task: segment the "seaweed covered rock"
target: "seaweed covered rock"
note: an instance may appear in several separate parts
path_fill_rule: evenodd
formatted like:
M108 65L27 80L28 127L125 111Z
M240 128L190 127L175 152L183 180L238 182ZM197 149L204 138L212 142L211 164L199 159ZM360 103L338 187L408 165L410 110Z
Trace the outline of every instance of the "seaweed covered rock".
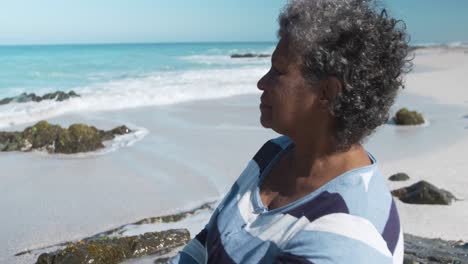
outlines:
M68 244L65 249L50 253L41 254L35 264L68 264L91 263L96 264L119 263L127 259L149 255L159 254L161 255L166 253L172 249L186 244L190 239L189 231L185 229L175 229L159 232L151 232L136 236L112 238L106 237L101 237L98 239L90 239Z
M399 125L419 125L424 123L425 122L423 116L419 113L415 111L411 111L406 108L403 108L398 111L393 119L396 124Z
M420 237L408 234L404 234L405 245L404 264L422 264L451 263L468 263L468 255L467 244L462 241L447 241L440 239L432 239Z
M17 96L13 97L5 98L1 100L0 101L0 105L7 104L11 102L21 103L30 102L39 102L43 100L49 100L62 101L75 97L80 97L80 95L75 92L73 90L67 93L62 91L57 91L52 93L48 93L42 96L39 96L34 93L23 93Z
M95 127L82 124L72 124L67 130L63 130L58 136L57 142L55 146L55 152L64 153L68 154L71 153L86 152L94 150L105 147L102 143L101 133Z
M403 202L413 204L429 204L450 205L453 200L456 200L455 196L451 193L445 190L437 188L437 187L425 181L420 181L412 185L392 191L392 195L397 197Z
M0 151L10 151L27 150L31 144L25 140L23 139L22 134L21 132L0 132Z
M51 153L63 153L67 154L93 151L104 147L103 141L114 139L115 135L123 135L133 132L125 126L120 126L108 131L98 130L97 128L83 124L73 124L67 130L57 125L52 125L45 121L40 121L34 125L26 128L21 132L0 132L0 151L18 151L45 150Z
M52 125L45 121L41 121L31 127L27 127L22 133L23 140L27 140L30 144L27 148L23 149L23 151L31 149L39 149L44 148L47 150L53 150L55 141L62 130L60 126L56 125Z

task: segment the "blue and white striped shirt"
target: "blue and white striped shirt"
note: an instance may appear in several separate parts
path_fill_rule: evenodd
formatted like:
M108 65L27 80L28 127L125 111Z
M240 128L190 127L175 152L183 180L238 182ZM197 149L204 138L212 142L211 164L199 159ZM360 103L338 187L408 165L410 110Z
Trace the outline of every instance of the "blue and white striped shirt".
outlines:
M373 164L345 172L313 192L285 206L269 210L262 204L259 187L262 179L293 143L288 137L284 136L266 142L249 163L223 200L213 213L209 222L201 232L187 244L184 248L170 263L291 263L310 263L321 264L336 263L359 264L403 264L403 238L397 210L393 199L379 170L377 160L368 152Z

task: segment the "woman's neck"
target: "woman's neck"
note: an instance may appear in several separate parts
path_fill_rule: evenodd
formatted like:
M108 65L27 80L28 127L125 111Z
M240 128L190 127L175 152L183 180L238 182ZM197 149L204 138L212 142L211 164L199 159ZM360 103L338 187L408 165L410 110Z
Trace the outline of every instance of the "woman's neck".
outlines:
M295 145L290 156L291 175L296 179L288 179L294 181L296 186L296 191L303 191L308 193L316 189L349 170L369 165L371 162L364 148L359 144L355 144L345 151L333 151L337 148L330 147L330 145L317 143L316 144L296 142L293 141Z

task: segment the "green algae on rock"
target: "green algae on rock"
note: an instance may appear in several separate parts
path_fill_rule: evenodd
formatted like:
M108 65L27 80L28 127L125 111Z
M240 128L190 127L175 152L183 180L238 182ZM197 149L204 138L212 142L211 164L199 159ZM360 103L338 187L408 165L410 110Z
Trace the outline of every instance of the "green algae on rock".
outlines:
M86 152L102 148L105 146L102 143L102 138L99 130L92 126L88 126L83 124L73 124L66 130L64 130L59 134L56 146L55 147L55 152L70 154L71 153Z
M34 125L35 126L27 127L22 133L22 138L31 144L22 151L33 149L37 149L44 148L47 150L52 149L55 141L58 136L62 130L61 126L56 125L52 125L45 121L41 121Z
M127 259L149 255L162 255L175 248L186 244L190 239L190 235L188 229L172 229L159 232L149 232L142 235L116 238L102 237L95 239L83 240L68 244L64 249L51 253L42 253L35 264L65 264L91 263L95 264L118 263Z
M397 125L419 125L424 123L425 122L423 116L419 113L415 111L411 111L406 108L401 108L396 114L394 118L393 119Z
M0 132L0 151L19 151L44 150L50 153L61 153L68 154L93 151L104 147L103 141L111 140L117 135L123 135L133 132L125 126L120 126L108 131L100 130L94 127L83 124L73 124L66 129L62 128L57 125L52 125L45 121L40 121L34 125L26 128L21 132Z

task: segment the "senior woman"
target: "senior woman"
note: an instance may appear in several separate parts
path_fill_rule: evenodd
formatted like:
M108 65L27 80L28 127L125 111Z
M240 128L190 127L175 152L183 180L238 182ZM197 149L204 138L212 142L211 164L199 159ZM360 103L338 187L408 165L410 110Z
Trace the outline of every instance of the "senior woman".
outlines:
M375 158L361 146L363 139L388 120L388 112L398 90L402 85L402 74L409 70L407 35L396 19L388 17L385 11L379 12L374 2L363 0L299 0L289 2L279 17L279 42L273 54L271 69L258 81L258 87L262 92L260 107L262 125L283 135L264 144L243 172L215 211L206 226L170 263L360 263L384 264L403 262L403 238L396 207Z

